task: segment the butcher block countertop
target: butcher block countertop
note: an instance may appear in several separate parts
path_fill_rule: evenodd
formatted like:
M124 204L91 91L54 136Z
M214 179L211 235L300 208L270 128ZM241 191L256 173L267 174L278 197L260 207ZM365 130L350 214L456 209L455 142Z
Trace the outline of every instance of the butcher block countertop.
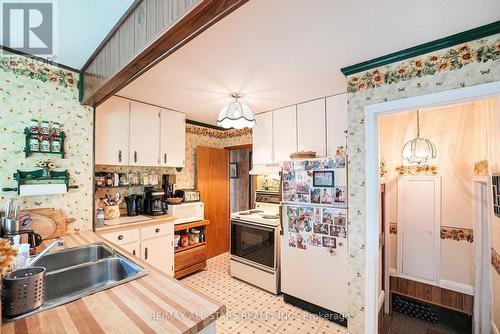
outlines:
M50 309L16 321L2 324L1 334L18 333L87 333L91 334L106 333L196 333L208 326L225 313L225 306L219 302L199 292L185 286L178 281L158 271L143 261L135 257L123 254L150 271L147 275L127 283L94 294L58 307ZM83 231L64 235L65 245L61 248L67 248L89 244L95 242L103 242L123 253L120 247L104 240L92 231Z
M177 217L170 215L162 215L158 216L146 216L151 219L134 222L120 224L114 225L106 225L102 227L95 227L95 231L99 233L103 233L115 231L135 228L139 227L143 227L157 224L161 223L172 222L172 224Z

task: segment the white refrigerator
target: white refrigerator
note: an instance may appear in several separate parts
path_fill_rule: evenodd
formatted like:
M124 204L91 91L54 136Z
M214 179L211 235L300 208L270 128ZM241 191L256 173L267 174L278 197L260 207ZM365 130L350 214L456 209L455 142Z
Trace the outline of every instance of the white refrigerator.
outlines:
M283 163L281 175L282 212L281 263L281 288L285 301L312 312L328 316L332 320L346 327L348 321L343 317L348 311L348 297L347 293L348 283L348 260L347 244L348 240L347 221L347 179L345 154L334 158L322 159L296 160Z

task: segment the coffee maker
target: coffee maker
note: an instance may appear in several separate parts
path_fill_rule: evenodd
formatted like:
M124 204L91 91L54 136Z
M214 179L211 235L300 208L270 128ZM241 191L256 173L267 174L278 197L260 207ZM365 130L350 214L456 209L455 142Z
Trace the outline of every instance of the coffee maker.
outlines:
M162 187L165 192L165 198L169 198L174 197L174 189L176 181L176 175L174 174L163 174L162 177Z
M148 215L155 216L164 214L163 203L165 195L165 191L162 189L156 189L151 187L145 188L144 207L144 213Z

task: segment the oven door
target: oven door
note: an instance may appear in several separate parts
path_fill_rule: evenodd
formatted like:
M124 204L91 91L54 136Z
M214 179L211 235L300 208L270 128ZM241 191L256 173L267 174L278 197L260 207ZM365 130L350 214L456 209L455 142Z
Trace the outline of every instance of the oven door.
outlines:
M231 256L243 262L256 265L263 268L275 270L277 269L276 255L277 253L275 228L262 225L255 223L233 219L231 221Z

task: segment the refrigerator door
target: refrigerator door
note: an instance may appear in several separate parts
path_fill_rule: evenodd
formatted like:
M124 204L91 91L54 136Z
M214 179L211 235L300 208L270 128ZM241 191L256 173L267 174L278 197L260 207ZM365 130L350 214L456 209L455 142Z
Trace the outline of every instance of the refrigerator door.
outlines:
M288 207L297 208L299 206L284 205L282 209L283 225L283 234L281 242L281 292L301 299L335 312L343 314L347 313L348 301L347 290L348 286L347 239L342 237L335 237L336 246L331 253L329 247L324 247L322 243L331 241L330 230L316 230L323 233L314 233L314 229L306 233L307 227L297 233L297 228L289 218ZM336 214L342 213L346 218L346 209L334 209L326 207L315 207L314 210L326 208L332 210L336 210ZM298 239L303 239L300 243Z

